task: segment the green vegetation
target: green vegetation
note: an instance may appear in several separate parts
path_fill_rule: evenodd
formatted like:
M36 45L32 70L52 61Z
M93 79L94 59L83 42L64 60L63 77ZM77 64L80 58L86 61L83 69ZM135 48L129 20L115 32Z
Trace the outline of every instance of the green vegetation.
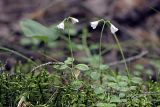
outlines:
M34 62L30 59L18 53L9 49L1 47L1 49L11 52L20 56L28 60L28 62L24 64L19 63L14 67L12 72L1 71L0 80L0 107L16 107L18 104L18 107L96 107L155 107L160 106L160 82L153 82L151 79L153 74L151 70L146 70L143 66L139 65L135 65L133 72L129 72L124 55L119 42L115 34L113 35L116 39L117 42L125 64L125 68L127 72L123 71L119 72L111 69L109 65L103 64L101 60L103 52L101 48L102 42L101 42L104 26L102 28L100 43L98 46L94 44L95 45L89 48L87 41L88 33L86 29L83 30L82 39L82 45L79 45L71 41L71 35L75 33L74 24L72 21L72 17L69 17L63 21L66 28L64 28L64 32L67 32L68 38L64 37L62 32L61 32L54 26L46 27L34 21L30 20L25 20L21 22L22 29L25 35L29 37L33 37L33 41L29 41L28 39L24 39L21 44L35 44L41 41L45 41L48 47L51 47L52 42L57 40L57 38L61 36L68 44L67 46L70 51L71 55L64 61L48 62L43 64L39 64L39 62ZM82 50L86 53L87 57L81 59L82 64L74 56L72 52L78 48ZM99 47L99 53L95 55L91 54L90 48ZM154 61L152 62L156 67L158 72L156 76L158 77L160 70L159 61ZM144 81L141 76L144 75L144 70L146 71L145 76L149 78ZM111 22L107 21L103 22L110 26ZM3 63L1 66L4 67ZM65 20L67 20L66 24ZM72 24L68 23L72 22Z
M30 64L22 65L15 67L15 71L17 71L12 74L8 73L2 73L0 77L1 84L0 87L0 93L1 106L7 107L11 106L16 107L20 99L24 97L25 99L22 104L28 107L66 107L70 106L77 107L95 106L102 107L116 107L116 106L120 107L124 106L133 107L150 107L156 105L156 106L160 104L159 97L160 99L160 83L152 82L144 82L140 77L131 75L129 80L128 75L121 74L111 70L106 66L101 67L101 74L99 73L97 68L90 68L86 65L82 64L75 65L71 73L71 62L69 57L66 61L48 65L45 65L35 69L31 72L28 72L30 68ZM48 66L52 67L53 72L49 73L46 68ZM22 107L24 106L19 106Z

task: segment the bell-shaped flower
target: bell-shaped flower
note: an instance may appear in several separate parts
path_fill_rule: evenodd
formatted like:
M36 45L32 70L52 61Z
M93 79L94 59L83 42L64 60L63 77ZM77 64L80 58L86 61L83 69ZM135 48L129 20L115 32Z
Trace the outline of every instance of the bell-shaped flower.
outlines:
M70 17L72 24L78 23L80 21L78 19L71 17Z
M98 27L99 20L97 21L90 22L91 27L94 29L96 29L97 25Z
M117 29L113 24L110 24L110 29L112 34L114 34L118 31L118 27Z
M63 29L64 31L64 21L63 21L57 25L58 30L59 29Z

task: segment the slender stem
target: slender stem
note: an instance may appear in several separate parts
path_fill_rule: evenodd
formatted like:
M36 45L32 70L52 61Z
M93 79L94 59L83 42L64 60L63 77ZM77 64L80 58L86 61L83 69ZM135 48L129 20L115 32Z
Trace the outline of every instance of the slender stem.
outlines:
M3 82L2 73L0 76L0 82L1 80L0 85L0 101L2 101L2 91ZM4 102L2 102L2 103L3 103Z
M102 53L102 41L103 33L106 22L103 20L102 19L103 23L103 24L100 37L99 50L99 64L100 78L100 84L104 83L103 82L102 76L101 67L100 69L102 61L101 62L102 55L101 57Z
M69 42L68 40L69 44L70 52L72 60L71 68L72 78L74 79L73 67L74 65L73 64L74 58L73 53L72 44L71 37L69 29L70 26L69 25L67 26L68 30L68 36ZM68 17L67 20L68 23L66 24L69 24L70 17Z
M91 58L92 56L87 43L87 37L88 33L87 29L85 29L83 30L82 41L83 47L87 55L87 56Z
M73 61L74 59L72 46L71 37L69 29L69 24L68 27L68 34L69 44L70 52L72 60L72 70L73 68ZM67 20L68 23L67 24L69 23L69 17Z
M118 46L121 53L122 57L124 61L126 71L129 77L129 71L126 61L122 48L116 35L117 34L113 34Z
M102 41L103 33L106 22L103 20L104 23L103 24L100 37L99 50L99 68L100 70L100 66L102 62L101 60L102 50Z

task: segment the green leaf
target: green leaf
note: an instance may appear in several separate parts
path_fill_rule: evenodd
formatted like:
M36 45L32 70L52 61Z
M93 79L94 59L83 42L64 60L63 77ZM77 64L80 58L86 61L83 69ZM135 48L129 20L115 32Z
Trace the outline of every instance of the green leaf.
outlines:
M114 95L112 96L111 97L110 102L115 102L116 103L121 102L120 98Z
M118 81L122 80L128 82L129 80L130 79L126 76L124 76L118 75L117 77Z
M127 102L127 99L121 99L121 102Z
M29 19L24 19L26 20L22 20L20 23L21 28L24 33L27 37L32 37L37 38L41 40L46 40L50 39L54 40L58 38L58 35L55 34L55 31L54 31L49 28L48 28L37 22Z
M67 60L64 61L65 64L70 65L74 62L74 59L70 57L68 57Z
M133 77L131 80L133 83L140 84L142 83L142 79L138 77Z
M120 93L119 96L121 98L125 97L126 94L124 93Z
M119 91L125 92L129 91L129 87L121 87L120 86Z
M100 73L96 72L91 72L91 75L90 75L93 80L98 80L100 77Z
M119 84L118 85L122 87L125 87L129 84L126 82L121 81L117 83Z
M83 84L83 81L76 80L71 83L73 88L75 89L79 89Z
M119 90L120 87L119 87L117 83L113 82L109 82L108 85L110 87L114 89Z
M107 79L110 81L116 82L117 81L115 77L111 76L107 76Z
M98 97L98 98L102 100L104 100L106 95L104 94L100 94L96 96Z
M96 106L99 107L116 107L116 104L104 103L97 103Z
M68 68L69 67L65 64L63 65L61 65L59 69L62 70L64 70Z
M81 58L84 60L82 61L89 62L92 66L97 67L98 67L99 60L99 56L98 55L94 55L91 57L85 58Z
M107 65L100 65L100 69L102 70L106 70L110 67Z
M79 64L74 67L77 68L79 70L84 71L89 70L89 67L87 65L83 64Z
M101 87L96 87L94 91L96 94L101 94L105 92L105 91L106 90Z
M137 86L130 86L130 90L136 90L137 88Z

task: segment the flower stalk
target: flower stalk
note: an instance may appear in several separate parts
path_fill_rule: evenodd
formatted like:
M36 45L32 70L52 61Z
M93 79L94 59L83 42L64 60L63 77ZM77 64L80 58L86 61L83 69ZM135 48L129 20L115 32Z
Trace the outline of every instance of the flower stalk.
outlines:
M106 22L103 20L102 19L103 23L103 24L100 36L100 40L98 41L100 41L99 46L99 69L100 69L102 62L101 58L102 52L102 41L103 33L105 26Z
M73 25L74 24L79 22L79 20L73 17L67 17L69 18L65 18L61 23L57 25L57 28L60 29L64 30L65 28L65 23L66 21L68 25L67 28L68 40L69 44L70 52L72 60L72 64L71 65L73 70L73 64L74 58L73 54L72 43L71 38L70 31L69 27L70 29L69 23L70 21Z
M70 53L72 60L71 68L73 69L73 62L74 58L73 53L72 44L70 32L69 25L68 25L67 29L68 27L67 31L69 42ZM67 20L68 24L69 22L69 17Z
M129 76L129 71L126 61L122 48L117 37L115 33L113 35L116 41L116 42L121 54L124 61L126 71L128 76Z
M125 63L125 67L128 77L129 75L129 70L126 62L122 48L117 37L115 33L118 31L118 27L117 29L111 22L107 20L102 19L97 21L90 22L91 27L94 29L96 29L96 28L101 20L102 22L103 20L104 23L102 27L100 38L99 51L99 70L102 62L101 60L102 50L102 41L103 33L105 25L106 24L108 24L110 26L110 30L113 35L115 39L119 49L121 53L123 59Z

